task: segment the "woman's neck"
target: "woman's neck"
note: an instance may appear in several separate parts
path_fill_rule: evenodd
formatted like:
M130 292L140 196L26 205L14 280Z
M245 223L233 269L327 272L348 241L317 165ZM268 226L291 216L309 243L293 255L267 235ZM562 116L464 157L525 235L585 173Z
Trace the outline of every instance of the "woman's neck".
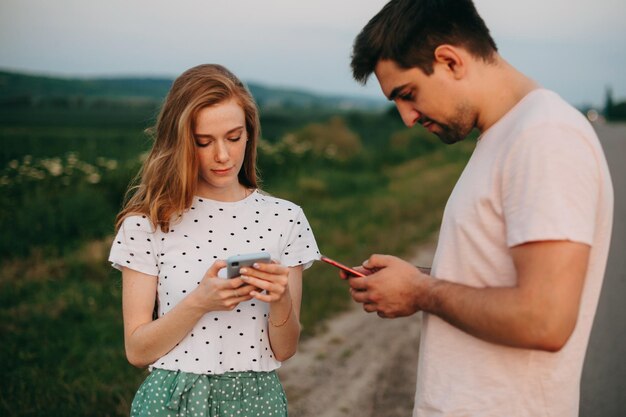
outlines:
M209 189L202 187L198 187L195 194L200 197L212 200L224 202L233 202L240 201L244 199L251 194L252 190L249 189L241 184L237 184L237 186L231 188L217 189Z

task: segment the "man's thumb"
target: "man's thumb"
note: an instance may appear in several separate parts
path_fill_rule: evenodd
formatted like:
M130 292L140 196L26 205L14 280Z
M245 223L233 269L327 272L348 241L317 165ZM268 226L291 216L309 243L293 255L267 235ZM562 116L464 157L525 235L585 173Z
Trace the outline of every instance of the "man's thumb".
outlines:
M363 267L367 269L374 270L382 268L388 266L390 260L390 256L388 255L372 254L367 260L362 263Z

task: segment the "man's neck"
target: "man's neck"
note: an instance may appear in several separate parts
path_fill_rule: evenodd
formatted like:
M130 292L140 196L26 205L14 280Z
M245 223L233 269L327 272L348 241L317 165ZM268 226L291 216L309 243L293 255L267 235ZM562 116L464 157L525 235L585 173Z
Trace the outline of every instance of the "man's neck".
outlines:
M507 113L523 98L532 91L540 87L538 83L523 74L517 70L498 55L495 63L485 63L483 70L480 75L481 81L477 92L479 99L478 107L480 110L477 123L477 126L481 133L487 130Z

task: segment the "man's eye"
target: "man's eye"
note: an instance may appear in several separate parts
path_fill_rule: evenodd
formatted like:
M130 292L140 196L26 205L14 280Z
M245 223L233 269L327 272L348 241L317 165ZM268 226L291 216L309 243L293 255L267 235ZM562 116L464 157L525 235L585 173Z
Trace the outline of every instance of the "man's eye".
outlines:
M405 101L409 101L412 100L413 96L412 93L404 93L406 94L402 94L399 96L401 100Z

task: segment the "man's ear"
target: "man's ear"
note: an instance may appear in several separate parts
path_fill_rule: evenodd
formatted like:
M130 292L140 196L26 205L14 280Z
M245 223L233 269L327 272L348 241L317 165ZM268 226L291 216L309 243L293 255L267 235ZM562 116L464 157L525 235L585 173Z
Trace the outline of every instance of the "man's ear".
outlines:
M437 47L434 52L434 58L435 64L443 65L448 72L456 79L460 79L464 77L467 69L467 54L463 54L461 50L453 45L444 44Z

